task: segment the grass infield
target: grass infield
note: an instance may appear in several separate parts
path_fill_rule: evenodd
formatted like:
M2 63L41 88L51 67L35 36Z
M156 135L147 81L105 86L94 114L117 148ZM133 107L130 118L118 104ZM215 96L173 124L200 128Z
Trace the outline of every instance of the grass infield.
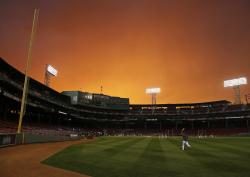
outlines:
M195 139L190 138L189 141L193 148L183 151L180 149L181 139L179 138L162 138L154 137L150 138L144 137L102 137L90 142L71 146L43 161L43 163L56 167L65 169L89 175L95 177L249 177L250 173L250 137L242 137Z

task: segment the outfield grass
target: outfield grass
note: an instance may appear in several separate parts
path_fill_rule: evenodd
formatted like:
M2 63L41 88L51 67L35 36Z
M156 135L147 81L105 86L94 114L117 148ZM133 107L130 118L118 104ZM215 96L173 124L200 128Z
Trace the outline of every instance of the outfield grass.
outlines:
M159 139L160 138L130 137L102 137L92 142L84 143L78 145L74 145L54 155L42 163L66 169L89 175L95 177L250 177L250 137L215 138L211 139L190 139L190 143L193 147L185 151L181 150L180 145L181 139L177 138Z

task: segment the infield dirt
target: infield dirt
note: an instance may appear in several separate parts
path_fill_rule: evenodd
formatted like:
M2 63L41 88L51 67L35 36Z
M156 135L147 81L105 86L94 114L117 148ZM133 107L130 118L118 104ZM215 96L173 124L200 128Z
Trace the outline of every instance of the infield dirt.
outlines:
M0 176L3 177L87 177L89 176L65 170L52 167L41 163L44 160L55 153L73 144L77 144L85 141L83 139L78 141L72 141L52 143L34 144L14 146L12 147L0 148Z

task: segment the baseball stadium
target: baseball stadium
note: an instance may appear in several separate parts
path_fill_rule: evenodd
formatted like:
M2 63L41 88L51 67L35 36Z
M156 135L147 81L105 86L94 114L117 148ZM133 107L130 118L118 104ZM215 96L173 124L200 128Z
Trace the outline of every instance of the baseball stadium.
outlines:
M185 1L134 1L107 1L106 3L98 1L71 1L67 0L57 1L16 1L10 2L4 0L0 5L0 10L3 14L0 20L10 21L0 24L0 64L0 177L139 177L248 177L250 173L250 98L248 81L249 75L249 47L242 47L249 44L250 34L243 26L250 28L250 24L246 17L250 17L249 1L215 1L211 2ZM229 58L239 54L243 59L200 60L192 59L197 54L191 53L192 49L203 49L203 44L195 45L191 43L186 43L184 38L167 39L173 43L172 51L160 47L162 37L166 35L159 26L165 19L178 21L188 30L182 33L198 43L199 40L211 42L209 53L199 53L199 57L216 57L223 54ZM228 29L223 39L215 38L213 42L209 40L216 36L208 36L213 28L209 28L209 33L199 25L206 24L219 31L219 22L225 22L230 21L227 25L240 31L233 33ZM153 56L162 57L167 56L166 51L176 59L170 60L137 62L136 58L141 56L145 58ZM79 79L84 80L84 85L92 85L101 89L83 89ZM211 21L201 22L205 15L216 14ZM174 26L169 36L178 36L181 32L174 32ZM97 39L80 38L82 33ZM227 48L229 36L234 49ZM100 64L101 60L113 56L124 59L107 59ZM186 84L178 85L173 88L177 79ZM218 44L223 52L211 49ZM195 34L188 29L195 29L203 34ZM193 28L188 23L184 23L183 19L192 21ZM130 47L117 49L118 45L125 46L125 42ZM82 21L72 20L83 14ZM174 93L168 96L164 93L168 89ZM147 76L140 79L138 75L145 72ZM213 8L222 6L226 8L218 11ZM226 69L227 63L232 63L232 68ZM22 42L28 45L23 52ZM221 19L221 11L228 15ZM99 83L98 78L109 81ZM240 27L236 27L232 22L237 22ZM77 48L81 40L82 49ZM133 32L129 31L128 25L133 28ZM126 42L124 38L137 43ZM87 46L82 40L89 40ZM168 78L174 79L164 84ZM184 50L177 55L175 51ZM178 59L179 55L187 60ZM124 55L132 58L125 60ZM149 77L152 71L155 77ZM220 79L213 82L215 76ZM54 17L45 18L46 14ZM174 50L175 40L178 45ZM175 14L177 9L183 11ZM84 33L80 30L88 28ZM72 57L68 58L68 50ZM187 15L194 12L195 16ZM18 29L13 26L23 26ZM236 17L230 18L237 12ZM65 22L72 22L70 26ZM81 53L86 50L87 55ZM156 26L151 29L152 23ZM165 8L172 10L167 12ZM89 69L94 64L94 68Z

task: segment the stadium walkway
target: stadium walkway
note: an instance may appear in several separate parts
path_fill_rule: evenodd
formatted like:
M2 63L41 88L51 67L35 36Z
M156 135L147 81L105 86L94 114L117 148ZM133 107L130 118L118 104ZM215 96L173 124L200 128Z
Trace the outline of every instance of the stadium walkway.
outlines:
M40 163L44 160L55 153L65 148L70 145L79 143L85 140L79 140L77 141L72 141L52 143L34 144L26 145L22 145L4 148L0 148L0 176L3 177L88 177L88 176L69 171L53 167Z

